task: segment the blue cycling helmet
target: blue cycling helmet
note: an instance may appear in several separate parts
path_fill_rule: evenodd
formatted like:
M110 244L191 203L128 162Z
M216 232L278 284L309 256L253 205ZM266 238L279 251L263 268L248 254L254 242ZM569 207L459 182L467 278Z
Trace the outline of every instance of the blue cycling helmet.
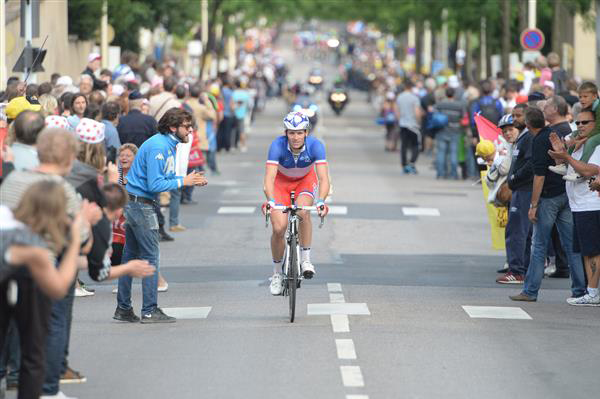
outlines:
M284 122L284 126L286 130L308 130L310 125L309 118L301 112L297 111L295 112L291 112L287 114L283 121Z
M505 114L500 120L498 123L498 127L502 129L502 128L507 126L511 126L514 124L514 120L512 114Z

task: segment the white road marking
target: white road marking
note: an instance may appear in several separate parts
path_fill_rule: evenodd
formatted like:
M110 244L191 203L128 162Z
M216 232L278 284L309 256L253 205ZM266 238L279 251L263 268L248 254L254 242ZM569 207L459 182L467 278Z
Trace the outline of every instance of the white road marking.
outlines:
M352 339L336 339L336 344L338 359L345 360L353 360L357 358L354 344Z
M340 283L327 283L327 287L329 292L340 292L342 291L342 287Z
M346 387L364 387L364 381L361 370L359 366L340 366L341 376L342 374L343 385Z
M480 318L503 319L508 319L531 320L531 316L519 307L506 307L484 306L461 306L471 318Z
M347 215L348 211L348 210L347 206L329 206L329 214L334 215Z
M440 216L440 214L439 209L435 208L430 208L410 207L403 207L402 210L405 216Z
M330 298L330 302L333 303L345 303L344 293L331 293L329 294Z
M172 308L162 308L165 314L172 316L178 319L203 319L207 318L212 308L210 307L174 307Z
M224 190L223 195L238 195L241 193L241 189L237 188L228 188Z
M221 186L230 187L235 186L239 184L237 181L233 180L215 181L211 180L209 184L212 185L217 186Z
M370 312L368 308L366 303L324 303L320 304L307 304L307 314L310 315L370 315Z
M256 207L246 207L242 206L236 207L232 206L230 207L221 207L219 208L217 213L220 214L251 214L255 212Z
M369 396L367 395L346 395L346 399L369 399Z
M349 319L347 315L330 314L331 321L332 327L334 333L345 333L350 331L349 326Z

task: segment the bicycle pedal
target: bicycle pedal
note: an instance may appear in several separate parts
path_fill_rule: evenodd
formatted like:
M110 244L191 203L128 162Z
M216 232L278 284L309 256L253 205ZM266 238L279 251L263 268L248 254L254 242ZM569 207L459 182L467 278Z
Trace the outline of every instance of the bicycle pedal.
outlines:
M310 271L307 271L303 272L303 275L304 279L312 279L314 275L314 272Z

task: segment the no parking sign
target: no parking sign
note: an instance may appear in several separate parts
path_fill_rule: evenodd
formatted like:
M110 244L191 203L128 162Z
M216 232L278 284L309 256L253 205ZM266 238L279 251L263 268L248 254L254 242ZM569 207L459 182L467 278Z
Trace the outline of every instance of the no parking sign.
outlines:
M520 36L520 42L523 49L533 51L537 51L541 50L545 42L545 38L543 32L536 28L531 29L527 29L522 32Z

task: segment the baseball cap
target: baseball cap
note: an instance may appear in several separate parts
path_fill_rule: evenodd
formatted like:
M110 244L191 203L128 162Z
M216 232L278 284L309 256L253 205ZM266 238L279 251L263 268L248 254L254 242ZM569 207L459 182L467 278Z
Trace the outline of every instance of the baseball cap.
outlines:
M96 60L100 60L101 59L101 55L97 53L93 52L88 55L88 63Z
M141 93L137 90L133 90L128 96L129 100L138 100L143 99L143 97Z
M544 100L546 99L544 94L540 92L536 91L528 95L528 102L533 101L539 101Z
M17 97L12 99L8 104L5 109L5 113L8 119L15 119L22 112L27 110L36 111L36 112L41 110L41 105L37 104L31 104L25 97L21 96L22 97Z
M486 140L482 140L477 144L476 149L476 155L479 156L486 157L491 155L495 153L496 149L494 144L492 141Z

